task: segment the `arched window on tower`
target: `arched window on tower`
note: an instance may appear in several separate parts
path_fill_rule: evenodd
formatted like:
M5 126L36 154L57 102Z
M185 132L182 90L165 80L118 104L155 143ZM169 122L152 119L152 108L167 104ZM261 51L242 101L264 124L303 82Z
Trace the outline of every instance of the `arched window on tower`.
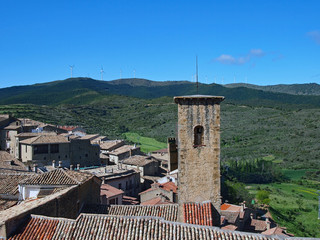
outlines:
M194 147L204 146L203 140L204 138L204 129L203 127L199 125L194 128Z

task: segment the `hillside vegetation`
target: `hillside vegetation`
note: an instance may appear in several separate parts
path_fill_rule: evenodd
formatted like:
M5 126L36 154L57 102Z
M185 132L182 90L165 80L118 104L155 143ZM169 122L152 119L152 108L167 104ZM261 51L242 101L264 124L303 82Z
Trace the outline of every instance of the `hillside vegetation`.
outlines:
M85 127L89 133L99 133L110 138L123 138L125 133L132 132L144 137L153 138L165 144L167 137L176 137L177 107L173 102L173 95L195 94L195 85L187 81L175 82L155 82L143 79L124 79L107 82L84 78L77 78L29 86L15 87L0 89L1 98L0 113L10 113L18 117L27 117L54 124L81 125ZM320 147L318 143L318 136L320 136L320 96L301 96L267 92L245 88L228 88L216 84L211 85L200 85L200 94L224 95L226 99L221 105L221 144L222 150L221 157L222 161L244 160L249 161L259 158L270 157L283 168L308 169L319 169ZM308 174L308 178L319 179L319 174Z
M315 83L301 84L291 84L287 85L283 84L273 85L261 86L250 84L240 83L236 83L234 84L228 84L224 85L225 87L234 88L243 87L260 90L273 92L290 94L297 95L320 95L320 85Z

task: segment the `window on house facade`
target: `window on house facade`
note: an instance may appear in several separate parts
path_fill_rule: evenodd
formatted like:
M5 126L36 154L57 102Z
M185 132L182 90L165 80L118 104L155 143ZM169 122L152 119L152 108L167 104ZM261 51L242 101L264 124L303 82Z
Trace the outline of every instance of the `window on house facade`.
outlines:
M59 144L51 144L50 147L50 153L59 153Z
M46 144L42 145L35 145L34 148L34 154L47 154L48 152L48 145Z
M199 125L194 128L194 147L197 147L205 145L203 144L204 140L203 142L204 134L204 129L203 127Z

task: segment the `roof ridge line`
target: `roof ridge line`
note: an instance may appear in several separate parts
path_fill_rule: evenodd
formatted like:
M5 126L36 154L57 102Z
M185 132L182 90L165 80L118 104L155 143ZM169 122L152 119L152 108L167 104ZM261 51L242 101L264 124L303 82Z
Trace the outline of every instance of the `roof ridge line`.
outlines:
M79 185L81 184L81 182L77 180L72 176L71 177L69 173L68 175L68 171L73 171L71 170L66 170L62 168L61 169L66 176L70 178L74 181Z

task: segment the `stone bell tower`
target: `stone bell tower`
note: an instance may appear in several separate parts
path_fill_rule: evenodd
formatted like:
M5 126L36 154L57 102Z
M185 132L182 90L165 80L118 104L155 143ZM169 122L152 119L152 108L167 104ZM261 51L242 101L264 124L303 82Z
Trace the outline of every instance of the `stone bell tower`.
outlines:
M174 97L174 102L178 104L178 167L179 171L178 184L179 218L183 223L183 211L182 207L183 203L201 203L205 201L210 201L216 210L214 215L218 215L216 219L220 219L219 215L221 203L220 188L220 104L224 99L224 97L218 96L213 96L194 95L188 96Z

